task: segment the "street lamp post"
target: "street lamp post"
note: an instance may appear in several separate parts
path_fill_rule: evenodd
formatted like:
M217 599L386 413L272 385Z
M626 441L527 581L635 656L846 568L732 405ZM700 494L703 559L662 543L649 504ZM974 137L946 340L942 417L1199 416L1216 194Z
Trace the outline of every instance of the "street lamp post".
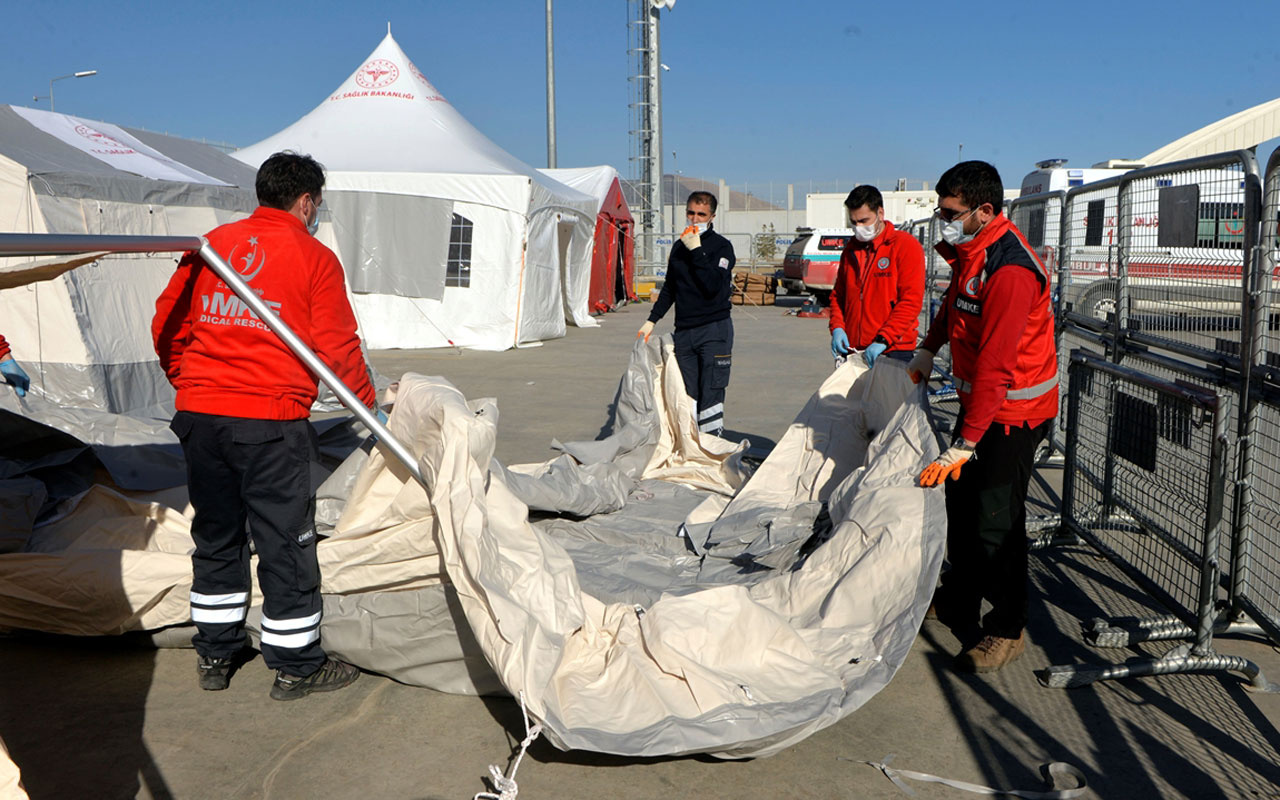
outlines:
M56 81L71 78L81 78L97 75L97 70L86 70L51 78L49 82L49 93L47 97L50 102L50 111L54 111L54 98L53 83ZM37 102L43 98L37 95L33 97L33 102Z

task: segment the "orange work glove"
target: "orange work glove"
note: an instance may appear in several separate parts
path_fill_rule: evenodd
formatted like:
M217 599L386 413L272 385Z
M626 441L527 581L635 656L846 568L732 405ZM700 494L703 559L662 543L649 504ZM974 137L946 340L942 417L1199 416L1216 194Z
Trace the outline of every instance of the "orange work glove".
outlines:
M680 240L690 251L698 249L701 245L700 236L696 225L690 225L685 229L681 235Z
M963 465L975 458L974 449L962 446L952 445L934 461L925 467L919 477L920 486L930 487L939 485L949 478L954 479L959 477Z
M637 334L637 338L640 338L647 342L654 329L655 324L651 321L646 321L639 330Z

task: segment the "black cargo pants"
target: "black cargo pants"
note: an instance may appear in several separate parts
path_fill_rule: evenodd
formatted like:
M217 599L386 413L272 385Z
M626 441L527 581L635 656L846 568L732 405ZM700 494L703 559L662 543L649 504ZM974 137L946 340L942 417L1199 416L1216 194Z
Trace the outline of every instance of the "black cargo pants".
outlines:
M263 420L211 415L179 411L170 425L181 441L187 464L189 495L195 513L192 528L194 543L191 612L198 631L192 641L201 656L230 657L244 644L244 623L250 600L250 535L258 556L258 580L264 597L261 648L267 666L301 676L310 675L326 658L320 643L321 598L314 518L315 502L311 485L311 464L318 459L318 439L308 420Z
M1019 638L1027 622L1027 591L1028 571L1025 503L1037 445L1046 436L1051 420L1034 427L1010 426L1007 433L1003 424L994 421L977 445L974 459L964 465L959 478L945 482L948 525L947 546L951 568L942 579L942 602L957 621L977 623L984 596L993 606L980 623L985 634L1009 638ZM958 431L963 423L963 412L955 425Z
M720 436L724 428L724 407L725 389L729 383L733 342L733 327L730 318L695 327L675 330L673 336L675 354L685 386L686 393L696 401L698 427L700 431Z

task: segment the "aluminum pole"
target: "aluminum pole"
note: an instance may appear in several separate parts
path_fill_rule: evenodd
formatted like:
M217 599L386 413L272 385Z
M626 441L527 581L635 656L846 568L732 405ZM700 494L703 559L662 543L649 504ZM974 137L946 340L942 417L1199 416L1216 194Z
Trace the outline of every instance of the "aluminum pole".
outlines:
M332 390L342 403L376 435L380 444L384 444L425 488L430 489L412 455L353 393L265 303L203 237L155 236L134 236L0 233L0 257L28 257L44 255L64 255L102 252L119 253L151 253L197 251L218 276L253 312L271 330Z
M430 489L420 470L418 463L406 447L395 438L377 418L354 394L266 304L208 242L202 238L199 254L219 277L253 312L269 328L278 335L295 355L330 388L343 404L375 434L381 444L385 444L423 486Z
M546 0L546 40L547 126L548 168L556 168L557 164L556 151L556 132L553 26L553 0Z

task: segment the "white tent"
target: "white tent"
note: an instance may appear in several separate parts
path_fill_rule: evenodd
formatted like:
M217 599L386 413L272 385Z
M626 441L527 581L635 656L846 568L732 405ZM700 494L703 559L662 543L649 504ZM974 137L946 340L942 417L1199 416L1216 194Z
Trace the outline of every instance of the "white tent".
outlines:
M12 106L0 106L0 231L30 233L200 236L218 225L246 216L255 208L253 170L206 144L51 112ZM115 255L70 272L50 269L51 279L35 282L0 280L0 310L0 330L31 377L34 391L61 405L124 412L172 400L172 392L151 346L149 326L156 299L174 270L173 255ZM0 273L5 273L28 259L0 258Z
M575 275L589 275L597 202L516 159L482 134L441 96L388 33L369 58L315 109L286 129L233 155L255 169L272 153L286 149L311 154L327 168L325 204L329 209L332 240L346 270L366 345L373 349L457 346L496 350L564 335L566 317L583 326L595 325L583 303L570 309L563 287L579 283Z

